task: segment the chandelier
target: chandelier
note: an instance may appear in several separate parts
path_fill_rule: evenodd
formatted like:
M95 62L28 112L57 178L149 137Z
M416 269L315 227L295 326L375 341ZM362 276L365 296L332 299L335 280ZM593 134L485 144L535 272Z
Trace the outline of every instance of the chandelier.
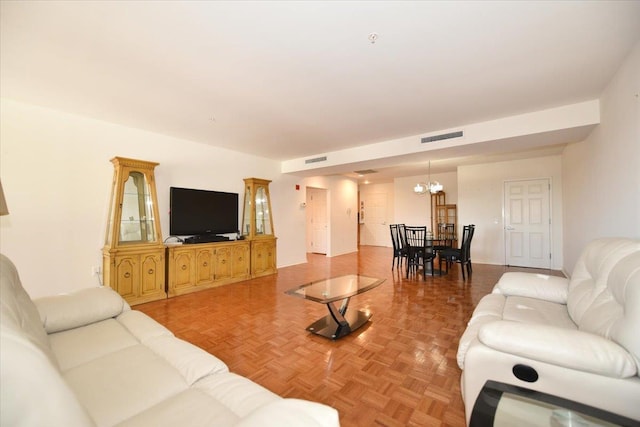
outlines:
M418 182L413 189L414 193L419 194L424 194L428 192L432 194L438 193L443 190L443 185L436 181L431 181L430 168L430 160L428 166L428 180L426 183L422 182Z

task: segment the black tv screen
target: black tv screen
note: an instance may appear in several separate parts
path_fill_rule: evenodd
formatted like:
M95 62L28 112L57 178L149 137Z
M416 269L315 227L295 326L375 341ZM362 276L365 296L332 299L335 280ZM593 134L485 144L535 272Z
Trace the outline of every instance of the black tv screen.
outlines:
M170 187L170 234L175 236L196 235L211 235L238 232L238 212L239 206L237 193Z

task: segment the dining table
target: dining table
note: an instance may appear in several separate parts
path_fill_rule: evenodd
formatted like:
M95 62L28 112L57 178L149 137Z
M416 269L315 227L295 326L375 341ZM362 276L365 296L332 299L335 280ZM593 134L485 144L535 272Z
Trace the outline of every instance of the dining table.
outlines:
M425 238L420 240L424 243L420 246L415 245L415 241L413 245L407 245L408 249L408 258L422 256L419 254L433 252L434 254L434 258L438 255L439 251L450 248L452 240L445 238L434 238L432 231L426 231ZM427 263L423 263L424 276L428 275L442 275L443 271L442 270L433 268L433 271ZM409 230L419 228L427 228L422 226L405 226L405 230ZM406 274L409 275L409 269Z

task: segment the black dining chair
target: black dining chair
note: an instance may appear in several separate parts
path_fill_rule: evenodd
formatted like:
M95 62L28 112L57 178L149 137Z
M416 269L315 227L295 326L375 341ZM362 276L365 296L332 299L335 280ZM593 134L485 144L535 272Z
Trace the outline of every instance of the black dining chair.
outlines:
M432 276L434 273L434 261L435 255L433 249L433 240L427 238L427 226L404 226L407 251L406 276L408 279L410 271L417 273L421 266L423 270L423 280L426 280L426 266L428 262L431 268L430 269Z
M397 266L402 268L402 261L407 258L407 249L405 246L401 233L404 233L405 224L390 224L390 230L391 238L393 246L393 251L392 270Z
M436 235L437 244L434 245L434 250L436 254L440 254L441 251L447 249L452 248L456 238L455 233L455 224L449 224L439 223L437 226L437 237Z
M446 271L448 273L449 265L455 262L461 265L463 280L466 280L465 273L465 265L467 270L467 274L470 276L472 272L472 268L470 250L471 243L475 230L475 225L471 224L463 227L463 234L460 248L455 248L443 249L439 254L439 268L442 269L442 263L444 260L446 267Z

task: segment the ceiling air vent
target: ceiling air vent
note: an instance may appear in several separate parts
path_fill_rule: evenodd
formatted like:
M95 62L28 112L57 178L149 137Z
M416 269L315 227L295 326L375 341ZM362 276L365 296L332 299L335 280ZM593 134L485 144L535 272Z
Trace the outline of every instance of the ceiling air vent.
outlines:
M323 157L319 157L305 160L305 164L309 164L313 163L322 162L327 160L327 157L325 156L321 156Z
M355 171L354 172L359 175L364 175L376 173L378 172L376 170L368 169L367 170L363 170Z
M457 132L453 132L444 134L425 137L421 139L421 143L427 143L432 142L449 139L461 137L463 136L463 131L455 131Z

